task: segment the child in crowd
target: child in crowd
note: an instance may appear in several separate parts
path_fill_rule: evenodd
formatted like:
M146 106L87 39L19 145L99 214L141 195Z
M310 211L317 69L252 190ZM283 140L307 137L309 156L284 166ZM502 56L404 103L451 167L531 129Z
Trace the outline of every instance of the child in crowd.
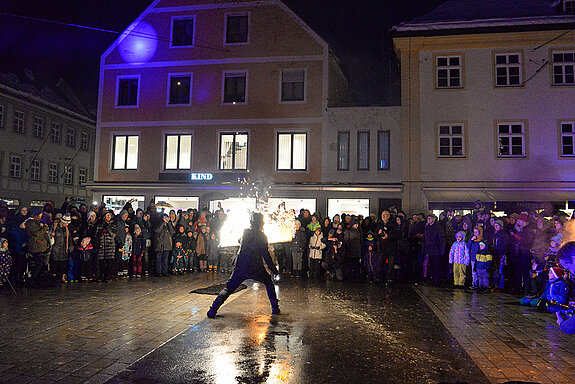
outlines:
M466 269L470 262L469 251L465 242L465 232L460 231L456 233L456 242L454 242L451 248L449 255L449 264L453 264L454 284L457 287L463 287L465 282L466 274Z
M486 248L486 244L483 242L479 242L479 250L476 255L476 270L478 278L478 292L482 293L488 291L489 283L489 271L491 268L492 260L492 256L488 249Z
M85 281L92 281L94 277L94 270L93 266L95 262L96 255L96 251L92 246L90 237L84 237L81 241L79 245L76 249L73 255L73 259L77 260L79 266L79 270L80 280Z
M533 298L529 296L524 296L519 300L520 304L528 306L537 307L544 309L549 313L554 313L560 311L568 304L569 294L570 290L568 285L563 278L564 273L563 269L556 267L551 267L548 272L548 280L545 286L543 293L540 297Z
M321 226L314 228L314 233L309 242L309 271L310 277L321 277L321 264L323 252L325 245L322 241L323 237L322 230Z
M549 247L546 251L542 260L535 257L532 260L531 281L530 279L531 287L530 294L526 296L532 299L539 297L542 293L546 286L547 281L549 277L549 272L551 267L556 266L556 258L558 251L563 239L563 234L559 234L550 239Z
M206 233L206 226L202 224L197 237L197 241L196 250L198 257L201 272L206 272L207 268L207 250L208 244Z
M476 255L479 250L479 244L483 239L483 228L479 226L475 226L473 229L473 235L467 243L467 245L469 252L471 266L472 272L472 282L471 289L478 289L478 280L477 273L475 268L476 260Z
M12 257L9 249L8 242L5 238L0 238L0 286L9 281L8 280L10 271L12 264Z
M173 274L183 274L185 269L186 259L186 253L182 246L181 241L176 241L175 246L172 251L172 260L171 260L173 268Z
M365 244L364 257L364 261L367 278L370 283L375 283L378 281L377 268L377 257L378 259L377 250L377 246L376 241L371 231L369 231L366 237Z
M198 234L194 230L190 228L187 232L188 239L186 252L188 256L187 261L188 261L187 268L187 272L193 272L195 270L199 271L199 264L196 252Z
M131 260L132 268L132 276L137 278L143 276L143 260L146 249L146 239L140 227L137 223L134 227L134 234L133 239Z
M209 272L217 272L219 261L219 242L217 238L215 233L211 233L209 236L207 258L208 265L207 270Z
M121 254L121 266L119 275L123 276L127 276L129 271L129 261L132 255L132 249L133 239L129 231L129 227L126 223L125 228L126 235L125 239Z

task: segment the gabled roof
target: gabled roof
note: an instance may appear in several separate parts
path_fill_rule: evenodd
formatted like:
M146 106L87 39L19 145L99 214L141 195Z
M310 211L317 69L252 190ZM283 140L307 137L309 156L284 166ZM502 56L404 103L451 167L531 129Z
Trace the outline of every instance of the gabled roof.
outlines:
M392 28L391 32L396 35L423 35L453 33L460 33L468 31L481 32L502 32L509 28L525 30L558 29L575 29L575 14L564 14L562 2L558 0L448 0L443 4L426 14Z

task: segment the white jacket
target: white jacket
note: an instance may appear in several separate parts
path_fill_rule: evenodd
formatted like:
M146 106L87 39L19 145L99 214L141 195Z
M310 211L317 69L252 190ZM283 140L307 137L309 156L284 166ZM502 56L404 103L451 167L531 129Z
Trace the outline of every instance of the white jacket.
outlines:
M321 260L322 258L322 251L326 246L322 241L323 235L321 232L318 237L314 232L314 235L310 238L309 245L309 257L312 259L317 259Z

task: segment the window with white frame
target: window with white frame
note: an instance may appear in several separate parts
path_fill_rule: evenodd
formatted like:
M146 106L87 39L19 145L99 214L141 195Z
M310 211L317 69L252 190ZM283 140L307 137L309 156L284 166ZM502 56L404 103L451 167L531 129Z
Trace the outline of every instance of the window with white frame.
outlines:
M369 164L370 160L370 131L362 131L358 132L357 141L357 170L370 170Z
M247 170L248 152L248 133L244 132L239 132L227 133L220 133L219 166L221 170Z
M14 132L25 134L25 116L24 112L15 110L14 113L13 124L13 128Z
M574 14L575 12L575 0L563 0L564 10L564 12L570 14Z
M39 181L41 178L41 164L40 160L36 159L31 162L30 167L30 179L35 181Z
M519 53L502 53L500 54L495 54L495 74L496 86L502 87L515 86L522 86L522 55Z
M522 122L506 122L504 123L497 123L498 145L498 157L525 157L526 153L526 149L525 124Z
M563 52L553 52L553 85L575 85L575 51L567 51Z
M246 102L247 76L247 72L225 72L224 75L224 86L223 103L228 103L233 104Z
M48 174L48 182L51 183L57 183L58 181L58 164L56 163L49 163Z
M10 176L14 178L21 178L22 164L22 157L17 155L11 155L10 162Z
M278 133L277 138L277 170L307 170L307 133L287 133Z
M191 98L192 74L178 74L176 75L169 75L169 92L168 105L187 105L191 104Z
M281 70L281 102L296 102L305 100L305 70Z
M116 106L121 107L138 107L139 89L139 77L119 77L117 80L117 95Z
M51 126L51 137L53 142L56 143L60 143L61 141L61 127L60 123L54 122L53 122Z
M76 129L72 128L67 128L66 143L67 146L71 147L75 147L76 139Z
M390 131L378 131L378 170L390 170Z
M44 128L44 121L42 118L35 116L34 119L33 135L37 138L43 138Z
M248 42L249 20L248 14L227 14L226 17L225 44L243 44Z
M3 129L4 127L4 112L5 110L3 105L0 105L0 129Z
M132 136L124 135L115 135L113 142L113 158L112 169L115 170L135 170L138 166L138 153L139 137L136 135Z
M82 150L87 151L89 150L89 134L86 132L81 131L81 144L80 146Z
M452 56L436 56L436 88L462 88L463 84L462 77L462 56L458 55Z
M575 156L575 121L560 122L561 146L561 156L567 157L571 157Z
M86 183L87 179L87 170L84 168L79 168L78 173L78 181L80 185L82 185Z
M339 131L338 134L338 140L337 144L338 148L338 154L337 169L346 171L349 170L350 154L350 131Z
M73 180L74 168L70 166L68 166L65 168L64 175L64 184L67 185L71 185L73 184Z
M192 135L188 134L166 134L165 137L164 163L164 167L166 170L189 169L191 168L192 149Z
M189 47L194 45L195 18L196 17L180 17L172 19L172 30L171 47Z
M465 157L464 134L464 125L460 123L450 124L442 124L444 123L438 125L438 157Z

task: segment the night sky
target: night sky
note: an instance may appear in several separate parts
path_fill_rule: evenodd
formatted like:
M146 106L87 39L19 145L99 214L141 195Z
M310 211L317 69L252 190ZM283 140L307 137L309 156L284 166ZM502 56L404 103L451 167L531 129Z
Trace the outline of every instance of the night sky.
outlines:
M396 74L397 64L386 59L392 50L387 31L394 25L430 11L445 0L285 0L287 4L329 43L332 49L341 61L342 68L349 80L358 105L380 105L397 103L398 80ZM93 111L96 107L100 56L118 35L109 33L86 30L69 26L51 24L8 16L0 14L0 72L19 71L25 67L54 81L62 76L77 94ZM99 0L95 1L79 0L38 0L34 1L3 1L0 5L0 12L97 27L121 32L150 4L152 0Z

